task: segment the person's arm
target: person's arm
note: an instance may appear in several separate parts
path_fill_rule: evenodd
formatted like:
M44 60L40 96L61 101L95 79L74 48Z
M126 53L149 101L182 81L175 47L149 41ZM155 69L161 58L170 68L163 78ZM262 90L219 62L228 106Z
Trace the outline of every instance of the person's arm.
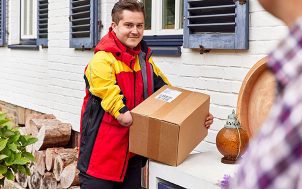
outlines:
M231 181L230 189L272 189L295 188L301 188L302 184L300 179L302 175L301 170L302 144L302 118L301 114L302 110L302 99L296 101L292 95L297 91L302 90L301 84L300 87L296 86L287 94L285 102L280 102L275 106L273 106L270 117L261 128L260 133L257 134L250 143L247 152L243 157L243 159L240 163L240 167L237 173ZM294 107L288 106L293 103Z
M107 52L99 51L94 56L94 57L87 67L85 74L90 86L89 91L94 95L102 99L101 105L104 110L112 115L117 118L122 114L127 113L128 109L123 101L124 96L122 95L120 87L117 84L115 76L115 71L113 66L112 57L109 56ZM127 115L126 117L118 120L125 124L129 124L129 118Z

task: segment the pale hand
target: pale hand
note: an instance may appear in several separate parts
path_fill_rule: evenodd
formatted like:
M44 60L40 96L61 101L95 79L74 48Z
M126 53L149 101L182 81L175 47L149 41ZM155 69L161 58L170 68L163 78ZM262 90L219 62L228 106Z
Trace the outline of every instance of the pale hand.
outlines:
M133 121L132 116L130 112L131 111L126 111L128 112L122 113L117 117L118 122L122 125L125 126L129 126L131 125Z

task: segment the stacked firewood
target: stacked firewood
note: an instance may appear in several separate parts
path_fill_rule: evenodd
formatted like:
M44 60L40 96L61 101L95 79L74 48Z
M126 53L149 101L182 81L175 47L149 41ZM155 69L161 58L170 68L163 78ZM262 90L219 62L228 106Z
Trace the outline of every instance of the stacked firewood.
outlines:
M71 125L67 123L62 123L52 115L44 114L31 114L26 117L25 127L19 129L22 134L29 134L38 138L38 141L27 149L27 151L32 152L35 158L35 162L31 166L31 176L27 176L20 174L15 175L17 183L24 188L37 189L63 189L68 188L79 189L79 172L76 165L78 154L78 148L66 148L70 141L71 137Z

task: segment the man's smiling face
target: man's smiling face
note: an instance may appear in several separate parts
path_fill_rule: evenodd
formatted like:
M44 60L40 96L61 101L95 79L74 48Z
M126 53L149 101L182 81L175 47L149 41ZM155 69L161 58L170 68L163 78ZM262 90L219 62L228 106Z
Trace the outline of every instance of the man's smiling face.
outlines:
M112 25L113 30L120 41L123 44L127 47L132 49L136 47L139 44L143 37L144 27L144 16L142 12L134 12L127 10L123 10L121 17L123 18L117 23L113 22Z

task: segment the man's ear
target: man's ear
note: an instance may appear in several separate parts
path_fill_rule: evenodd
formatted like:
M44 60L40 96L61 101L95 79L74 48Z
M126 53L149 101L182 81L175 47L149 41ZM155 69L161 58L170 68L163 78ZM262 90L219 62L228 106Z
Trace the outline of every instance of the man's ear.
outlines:
M113 31L116 32L116 30L117 24L114 22L112 22L111 25Z

